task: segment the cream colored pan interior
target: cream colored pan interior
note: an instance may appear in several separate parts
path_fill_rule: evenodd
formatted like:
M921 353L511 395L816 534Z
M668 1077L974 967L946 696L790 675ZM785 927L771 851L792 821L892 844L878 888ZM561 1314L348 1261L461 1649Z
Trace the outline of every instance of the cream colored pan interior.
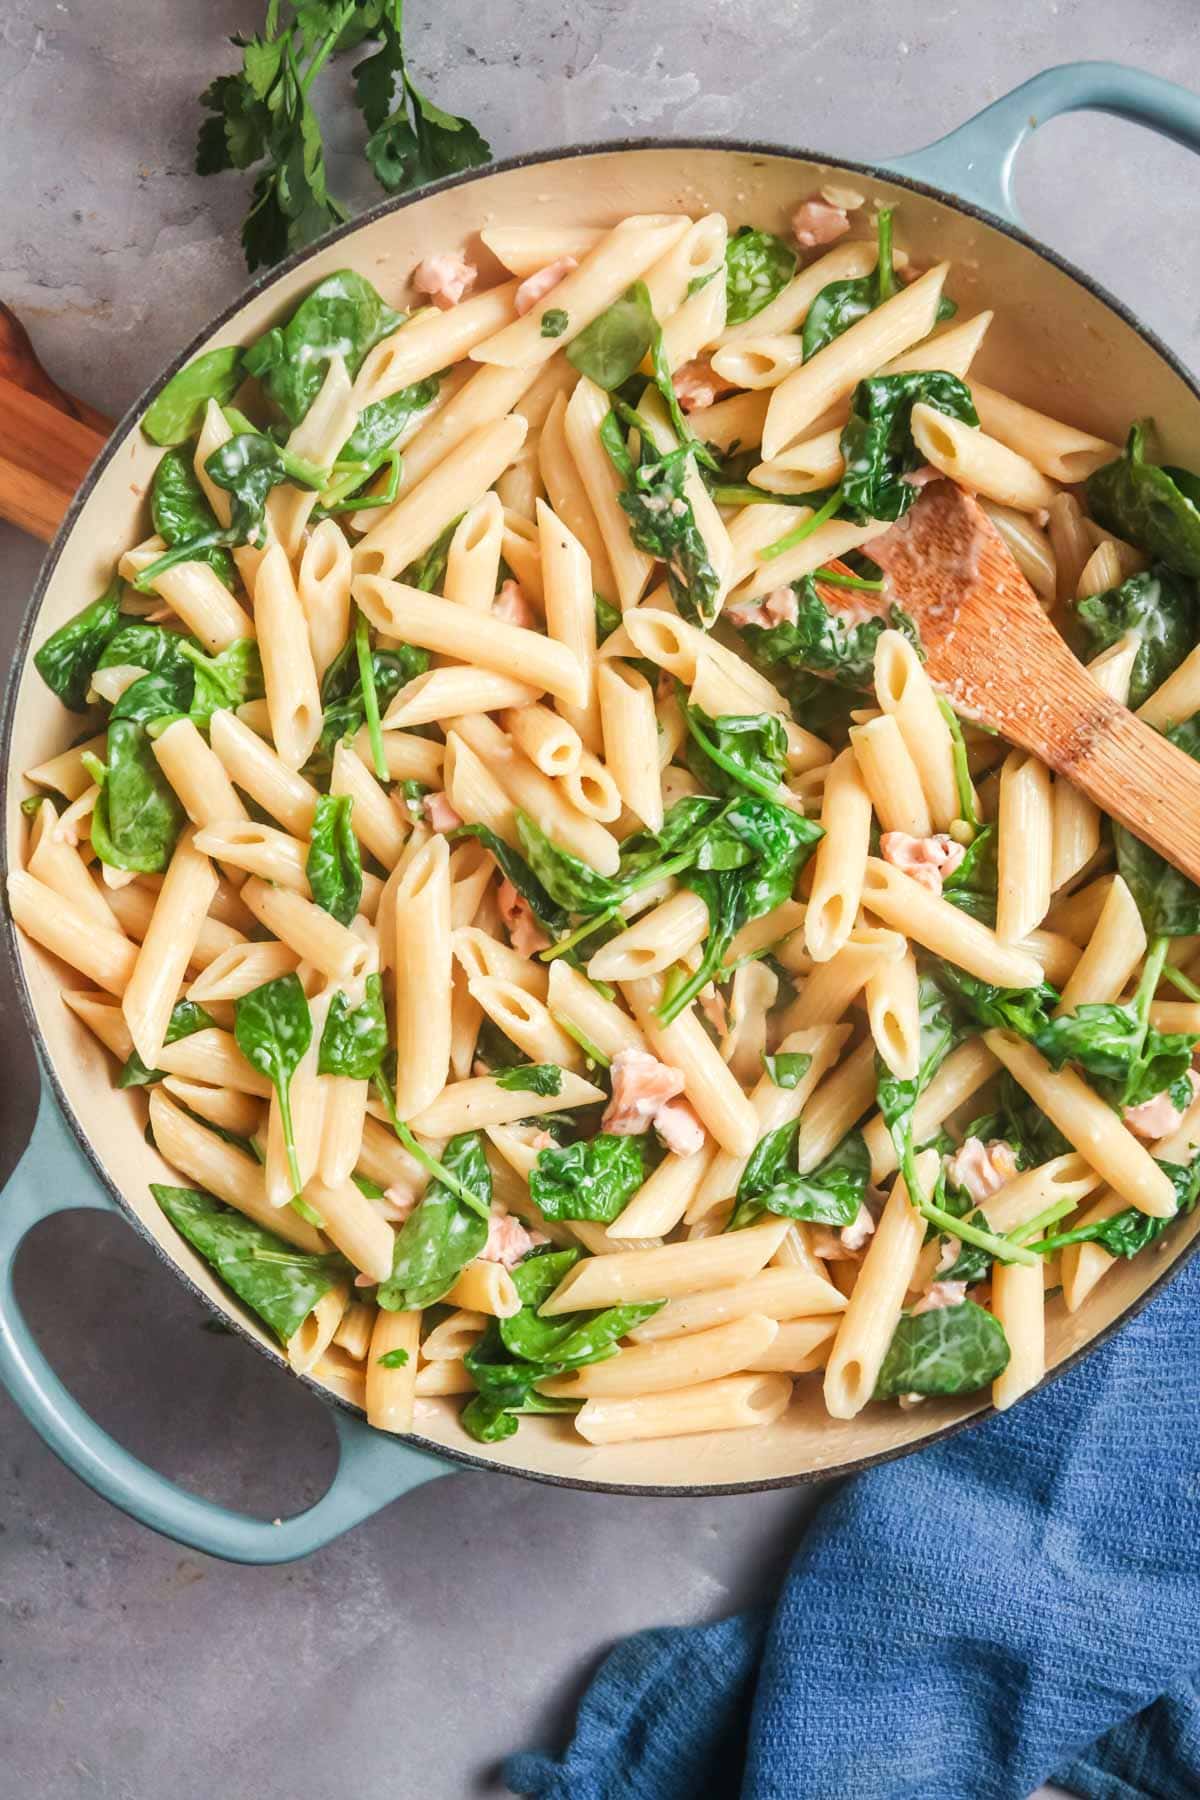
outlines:
M797 202L843 170L788 156L677 146L595 153L507 169L412 203L355 228L250 299L196 349L248 342L285 317L312 284L343 265L359 268L393 304L404 306L408 273L425 254L472 241L486 223L610 224L627 213L721 210L732 221L782 231ZM1166 460L1200 467L1200 401L1166 359L1101 299L1037 252L967 213L884 179L856 173L853 179L871 201L898 206L897 239L919 264L949 258L954 266L948 288L965 314L994 305L998 316L972 373L1016 396L1110 439L1122 440L1131 414L1156 417ZM551 1419L523 1418L518 1435L497 1447L479 1446L458 1429L456 1401L417 1401L419 1438L504 1467L588 1483L673 1488L768 1482L848 1467L917 1443L978 1410L980 1402L928 1403L910 1412L872 1406L849 1425L830 1420L814 1387L808 1402L802 1378L792 1408L771 1427L647 1444L590 1447ZM46 1049L74 1118L116 1191L166 1253L217 1306L267 1344L263 1331L223 1292L153 1203L147 1183L175 1178L143 1139L142 1099L113 1091L111 1061L58 997L77 982L49 955L21 939L17 950ZM33 630L30 650L104 588L118 553L144 534L143 500L158 453L133 425L115 444L58 556ZM1113 1270L1073 1319L1056 1298L1048 1309L1048 1362L1053 1369L1101 1334L1158 1282L1200 1229L1200 1211L1160 1247ZM66 746L78 730L27 663L15 699L5 813L11 864L21 828L22 771Z

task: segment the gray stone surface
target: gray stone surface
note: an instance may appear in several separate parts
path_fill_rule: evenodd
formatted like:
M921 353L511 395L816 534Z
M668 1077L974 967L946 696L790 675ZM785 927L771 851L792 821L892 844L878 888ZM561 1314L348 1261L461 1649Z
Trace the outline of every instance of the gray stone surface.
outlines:
M507 1748L561 1737L585 1677L614 1638L641 1625L712 1617L770 1590L798 1536L811 1496L803 1492L708 1502L624 1500L467 1475L425 1488L300 1567L250 1572L187 1554L129 1523L62 1470L0 1393L0 1792L53 1800L196 1800L215 1791L242 1800L283 1800L344 1790L445 1799L498 1790L491 1771ZM478 119L499 154L598 137L738 133L870 159L925 143L1039 68L1076 56L1119 57L1200 87L1194 0L868 1L833 7L810 0L657 0L522 1L505 7L411 1L413 61L439 100ZM201 183L190 172L196 93L226 61L222 33L253 28L262 10L247 0L6 0L0 9L0 295L21 310L58 379L114 414L240 285L240 178ZM43 1228L25 1247L18 1283L31 1317L67 1383L130 1448L199 1491L272 1517L316 1497L332 1468L332 1433L317 1403L235 1341L203 1330L203 1313L117 1222L78 1214ZM1200 343L1194 276L1194 172L1182 151L1117 122L1082 117L1054 123L1025 152L1018 184L1030 227L1104 281L1194 362ZM3 972L0 989L7 1078L0 1086L0 1165L11 1167L29 1130L33 1066ZM40 558L35 546L0 527L1 645L10 646ZM331 114L336 186L358 205L371 197L348 108Z

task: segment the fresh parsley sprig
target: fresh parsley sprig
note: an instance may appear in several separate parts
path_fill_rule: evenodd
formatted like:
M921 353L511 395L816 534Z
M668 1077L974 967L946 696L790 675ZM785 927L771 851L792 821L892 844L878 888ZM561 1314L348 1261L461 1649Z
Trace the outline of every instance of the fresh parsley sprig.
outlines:
M347 218L346 208L329 192L321 127L311 99L314 83L330 59L371 42L376 46L353 70L355 99L369 134L363 150L379 182L391 194L490 161L490 146L469 122L441 110L417 88L408 70L403 45L403 0L269 0L261 35L231 39L243 55L241 70L215 79L200 98L209 115L200 128L196 157L196 172L207 175L231 169L257 171L241 236L249 269L266 266L311 243Z

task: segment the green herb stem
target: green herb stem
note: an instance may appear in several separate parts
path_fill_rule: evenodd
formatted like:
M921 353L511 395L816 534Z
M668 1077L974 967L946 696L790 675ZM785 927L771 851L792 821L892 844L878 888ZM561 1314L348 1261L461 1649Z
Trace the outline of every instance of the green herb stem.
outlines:
M369 625L365 614L358 608L355 626L355 647L362 692L365 717L368 729L375 773L380 781L386 783L389 779L369 637Z
M1015 1242L1012 1237L1001 1237L957 1217L922 1196L915 1203L920 1214L943 1234L973 1245L988 1252L997 1260L1004 1263L1015 1262L1030 1266L1038 1266L1039 1258L1034 1252Z
M826 584L850 589L873 592L881 592L884 584L882 580L873 580L844 573L822 566L814 572L813 580Z
M1200 1002L1200 988L1180 970L1169 963L1165 963L1162 970L1162 977L1169 982L1189 999L1195 1002Z
M760 561L771 561L803 542L824 524L834 517L842 501L843 484L839 484L820 507L805 521L758 553Z
M485 1221L490 1218L490 1206L477 1195L450 1170L422 1146L406 1124L398 1117L394 1092L386 1076L380 1071L373 1078L387 1110L393 1130L403 1145L427 1172Z
M607 1068L611 1067L611 1059L576 1025L567 1016L551 1011L551 1018L580 1046L589 1062L594 1063L597 1067Z

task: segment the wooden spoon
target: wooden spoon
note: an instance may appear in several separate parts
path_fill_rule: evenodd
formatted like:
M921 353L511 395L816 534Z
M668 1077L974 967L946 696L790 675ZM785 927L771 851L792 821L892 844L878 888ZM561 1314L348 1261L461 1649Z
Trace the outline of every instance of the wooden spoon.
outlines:
M931 679L963 717L992 727L1008 741L1030 751L1195 882L1200 883L1200 766L1099 688L1054 628L997 530L975 501L950 481L930 483L910 513L867 552L884 567L891 596L916 622Z
M0 516L46 542L52 538L83 479L112 427L105 417L59 388L41 366L25 329L8 307L0 303Z

